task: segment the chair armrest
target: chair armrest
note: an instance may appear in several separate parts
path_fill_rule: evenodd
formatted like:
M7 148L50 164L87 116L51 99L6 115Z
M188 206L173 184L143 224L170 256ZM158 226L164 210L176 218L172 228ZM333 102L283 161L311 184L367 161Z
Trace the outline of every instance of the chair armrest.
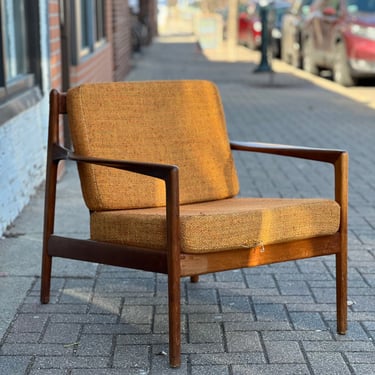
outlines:
M70 150L55 144L53 151L53 159L56 161L65 159L66 160L71 160L77 162L99 165L122 170L136 173L165 180L167 179L171 172L171 171L178 170L178 167L174 165L154 163L138 162L134 161L120 160L92 157L81 156L76 154Z
M341 207L341 229L346 232L347 228L348 194L348 153L343 150L327 149L304 147L286 145L262 143L231 141L230 144L232 150L256 152L293 157L329 163L333 164L334 168L334 173L335 199Z
M77 155L73 152L54 143L52 150L52 158L55 163L61 160L71 160L77 162L94 164L149 176L164 180L166 193L166 213L167 227L168 259L169 269L179 269L179 258L180 254L179 235L179 171L178 167L174 165L120 160L114 160L102 158L88 157Z
M250 142L230 141L231 150L246 151L264 153L285 156L293 157L324 162L335 164L342 154L346 153L346 151L342 150L319 148L302 147L296 146L277 144Z

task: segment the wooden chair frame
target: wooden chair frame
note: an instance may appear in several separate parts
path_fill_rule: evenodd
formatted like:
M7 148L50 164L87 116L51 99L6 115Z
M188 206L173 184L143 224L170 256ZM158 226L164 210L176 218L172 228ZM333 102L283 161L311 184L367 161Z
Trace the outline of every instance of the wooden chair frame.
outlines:
M66 94L52 89L50 96L50 109L45 198L45 208L41 286L41 303L49 303L52 257L58 257L88 261L117 266L168 274L169 338L169 359L171 367L179 367L181 350L180 331L180 277L191 276L191 281L196 282L201 274L269 264L300 259L334 254L336 258L336 282L337 332L345 335L347 328L347 228L348 184L348 153L341 150L317 149L301 147L255 143L235 142L230 143L233 150L271 154L313 160L332 164L334 168L335 199L341 208L341 219L339 231L332 235L245 249L203 254L188 254L180 252L179 225L179 171L177 166L95 158L79 156L59 145L58 138L59 115L66 114ZM124 170L161 179L165 182L166 192L167 243L167 251L139 248L65 237L54 234L56 190L58 163L62 160L71 160L81 163L90 163Z

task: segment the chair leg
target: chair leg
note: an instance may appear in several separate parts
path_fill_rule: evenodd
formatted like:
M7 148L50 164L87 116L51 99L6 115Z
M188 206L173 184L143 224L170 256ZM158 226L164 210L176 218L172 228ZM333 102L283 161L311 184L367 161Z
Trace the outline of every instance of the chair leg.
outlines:
M347 262L346 251L336 254L336 289L337 311L337 332L340 334L346 334L347 328Z
M42 262L41 283L41 290L40 299L42 304L46 304L49 303L50 297L51 272L52 270L52 257L48 255L46 249L44 249L43 254Z
M181 317L180 294L180 279L179 275L172 272L168 273L169 315L169 359L170 367L175 368L180 367L181 363Z
M195 276L191 276L190 279L191 283L197 283L199 280L199 275L193 275Z

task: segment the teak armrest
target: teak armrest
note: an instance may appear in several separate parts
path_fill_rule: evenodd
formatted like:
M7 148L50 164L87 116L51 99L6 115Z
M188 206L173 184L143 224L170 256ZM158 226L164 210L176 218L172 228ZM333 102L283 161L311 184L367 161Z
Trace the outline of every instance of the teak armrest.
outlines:
M76 154L70 150L55 144L53 151L53 161L66 160L71 160L77 162L99 165L122 170L132 172L157 178L167 181L169 177L172 173L178 173L178 167L174 165L154 163L138 162L134 161L120 160L92 157L81 156Z
M173 165L120 160L114 160L102 158L80 156L69 150L61 146L54 144L52 152L54 162L62 160L71 160L77 162L94 164L140 174L161 179L165 182L166 196L167 245L169 257L168 261L176 264L179 260L179 239L178 235L179 221L179 170L177 166Z
M306 159L316 161L329 163L333 164L334 168L335 184L334 183L335 193L335 200L341 205L341 228L347 228L348 194L348 153L343 150L320 148L315 148L276 144L250 142L230 141L231 150L255 152Z
M232 150L247 151L271 154L285 156L300 158L317 161L326 162L334 164L346 151L333 149L319 148L304 147L288 145L264 143L252 142L231 141L230 144Z

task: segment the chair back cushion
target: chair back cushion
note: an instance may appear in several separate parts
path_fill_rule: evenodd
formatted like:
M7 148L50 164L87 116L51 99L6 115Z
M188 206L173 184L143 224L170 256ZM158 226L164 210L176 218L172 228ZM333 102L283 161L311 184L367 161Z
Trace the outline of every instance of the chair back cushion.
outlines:
M239 189L237 176L229 144L222 105L217 88L213 83L206 81L147 81L142 82L126 82L86 84L70 89L67 94L67 107L70 131L75 152L79 155L122 160L173 164L179 166L180 188L180 203L183 204L227 198L236 195ZM83 195L88 208L93 211L155 207L165 205L165 188L162 180L127 172L88 164L79 164L79 169Z

